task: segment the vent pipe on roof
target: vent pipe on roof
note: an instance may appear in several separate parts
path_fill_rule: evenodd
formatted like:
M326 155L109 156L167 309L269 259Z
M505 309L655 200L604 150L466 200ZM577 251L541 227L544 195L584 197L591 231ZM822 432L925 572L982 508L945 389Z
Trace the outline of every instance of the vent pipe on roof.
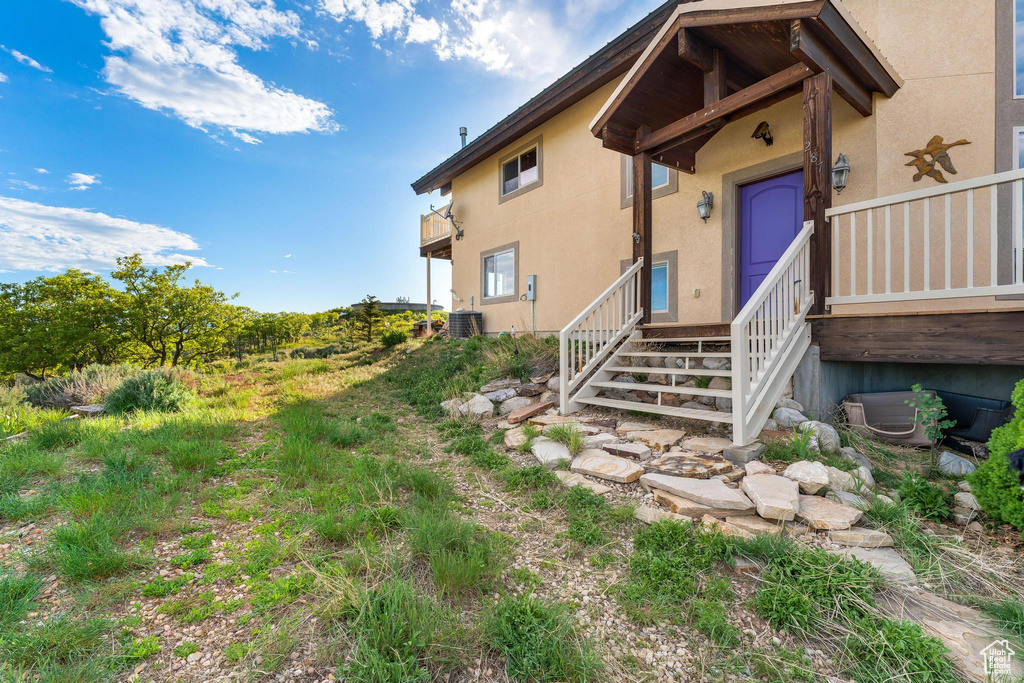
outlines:
M461 139L461 147L464 148L466 147L467 143L468 130L466 126L462 126L459 131Z

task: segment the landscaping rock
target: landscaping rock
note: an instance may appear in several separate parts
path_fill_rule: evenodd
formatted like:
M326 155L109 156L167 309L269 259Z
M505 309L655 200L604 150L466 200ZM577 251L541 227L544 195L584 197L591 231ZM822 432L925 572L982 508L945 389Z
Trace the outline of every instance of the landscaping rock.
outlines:
M556 393L560 391L560 376L554 374L547 382L545 386L547 390Z
M501 403L499 410L501 415L507 415L521 409L534 405L534 400L530 398L517 396L517 397L510 398Z
M796 516L813 528L821 530L848 529L861 519L864 513L860 510L817 496L800 495L799 500L799 510Z
M744 465L749 462L759 459L764 452L766 448L763 443L756 441L746 446L731 445L725 448L722 453L723 457L738 466Z
M792 409L783 407L775 410L772 417L780 428L793 428L810 420L800 412Z
M859 467L864 467L870 471L873 470L873 466L870 460L865 456L851 447L842 447L840 450L840 455L847 460L854 463Z
M855 486L858 482L860 486L859 490L868 489L873 489L875 486L875 482L871 470L863 466L859 466L851 475L856 481Z
M759 474L745 477L740 485L743 491L756 507L758 515L766 519L786 521L795 519L800 506L798 485L795 481L773 474Z
M833 491L845 491L857 493L860 490L853 476L849 473L843 471L831 466L826 467L828 475L828 487Z
M95 404L93 405L74 406L69 409L72 413L81 417L97 417L105 412L105 408L103 404Z
M723 452L725 448L731 447L732 443L731 439L719 437L693 437L685 440L682 444L683 448L694 451L712 454L719 454Z
M507 430L504 437L504 443L507 448L514 449L526 442L527 438L522 427L518 427Z
M615 430L619 435L626 435L631 432L648 431L653 431L657 429L654 425L643 423L626 421L618 424Z
M594 449L588 449L581 452L572 462L569 471L619 483L630 483L636 481L644 473L644 469L631 460L609 454L602 450Z
M480 393L487 393L497 391L503 389L515 389L521 386L521 381L516 378L507 378L503 379L495 380L485 385L480 388Z
M635 431L627 432L626 438L635 442L639 441L656 450L666 451L681 440L685 436L685 432L681 430L665 429L657 429L655 430Z
M455 398L441 402L440 406L443 411L448 414L463 414L461 408L466 402L460 398Z
M954 496L955 504L976 511L982 509L973 494L968 492L958 491Z
M624 443L609 443L602 446L601 448L610 454L634 458L642 462L647 460L653 456L652 450L647 446L641 443L626 442Z
M866 509L868 505L867 501L861 496L853 492L838 490L831 490L826 494L826 498L835 502L860 509Z
M706 358L702 361L705 368L713 370L726 370L731 369L731 363L729 359L725 358Z
M715 508L743 511L754 510L754 504L740 491L729 487L721 481L715 479L701 480L658 474L645 474L640 478L640 482L653 489L659 489L690 500Z
M969 482L965 480L957 482L957 487L960 491L971 492L971 487Z
M832 541L841 545L852 547L874 548L889 547L893 545L893 539L884 531L860 528L853 528L846 530L834 530L829 532L829 537Z
M816 421L808 421L799 425L799 430L805 433L811 432L811 436L809 446L810 450L825 453L838 453L841 447L841 443L839 435L835 428L822 422Z
M967 507L959 506L954 506L951 511L955 523L961 526L965 526L977 519L978 515L977 511Z
M957 476L965 476L972 473L976 470L976 465L969 460L953 453L947 451L941 454L937 462L940 471L948 475Z
M517 396L516 389L507 388L505 389L501 389L483 394L484 397L493 402L501 403Z
M663 521L676 521L688 519L681 515L662 509L642 505L635 508L634 515L635 519L643 523L650 524Z
M476 394L465 403L459 409L462 414L480 418L493 416L494 412L494 407L492 402L480 394Z
M528 397L534 397L539 395L545 391L545 387L540 384L531 382L527 384L522 385L516 390L519 396Z
M731 537L748 538L753 534L732 524L718 519L710 515L706 515L700 519L703 526L708 529L716 531L725 536Z
M758 474L776 474L775 468L759 460L755 460L745 464L744 467L746 475L750 476Z
M579 485L597 495L603 495L612 490L610 487L593 482L580 474L562 470L559 470L554 473L561 483L569 488Z
M740 511L712 507L686 499L658 489L652 491L655 502L675 513L694 519L698 519L706 515L722 518L727 516L754 515L754 510Z
M552 407L555 403L551 402L538 402L513 411L507 415L507 419L510 424L517 424L540 414ZM550 417L560 417L558 416L547 416Z
M618 440L616 436L608 433L598 433L584 437L584 448L589 448L602 449L606 446L613 444L618 444Z
M809 495L814 495L829 484L829 476L828 471L822 463L817 461L799 461L788 466L782 476L797 482L802 493Z
M781 535L785 529L784 525L767 520L757 516L736 517L732 516L727 516L726 522L747 532L752 535L762 534L776 536Z
M698 410L713 411L716 409L712 406L706 405L697 401L691 401L684 402L681 407L688 409Z
M572 459L570 453L567 447L560 443L544 437L539 437L534 440L531 451L540 464L550 469L554 469L564 462L568 462Z
M777 404L777 408L786 408L794 410L800 413L803 413L804 409L803 405L791 398L782 397Z
M765 422L764 426L762 428L763 430L774 431L778 431L779 427L778 423L772 418L768 418Z
M852 547L835 550L828 550L832 554L860 560L877 568L883 578L893 583L913 585L917 583L917 578L909 564L893 549L888 547L876 548Z
M579 420L571 416L553 415L537 415L529 418L529 423L538 427L545 428L552 425L561 424L579 424Z
M876 494L874 498L877 500L889 505L895 504L894 500L888 496L883 494Z
M733 470L733 465L721 457L710 455L702 455L695 453L681 453L671 452L665 455L644 462L644 469L648 472L700 479L707 479L715 475L727 473Z

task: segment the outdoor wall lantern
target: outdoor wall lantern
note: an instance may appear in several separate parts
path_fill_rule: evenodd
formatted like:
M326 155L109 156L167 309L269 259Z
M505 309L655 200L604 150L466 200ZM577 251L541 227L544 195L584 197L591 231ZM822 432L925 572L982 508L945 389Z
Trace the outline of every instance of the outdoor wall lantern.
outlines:
M751 137L754 139L762 139L768 147L773 145L773 137L771 133L769 125L767 121L761 121L758 125Z
M714 203L713 193L705 191L702 192L702 199L697 204L697 208L700 217L706 224L710 216Z
M844 154L840 153L832 169L832 182L837 194L841 194L842 190L846 187L851 168L848 157Z

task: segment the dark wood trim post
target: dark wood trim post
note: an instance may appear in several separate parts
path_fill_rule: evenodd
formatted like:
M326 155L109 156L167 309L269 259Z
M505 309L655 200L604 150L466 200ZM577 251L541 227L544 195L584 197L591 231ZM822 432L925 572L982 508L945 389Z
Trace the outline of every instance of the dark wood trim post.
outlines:
M825 310L825 298L830 295L831 269L831 231L825 216L826 210L831 207L832 191L831 179L832 135L832 78L826 73L818 73L803 81L804 154L803 167L804 191L804 221L813 220L815 224L814 231L810 241L810 288L816 296L810 314L823 314Z
M652 154L648 152L638 152L633 157L632 171L633 175L633 221L632 254L634 263L643 256L644 261L641 271L640 290L643 313L642 324L649 324L651 320L651 298L653 261L652 238ZM648 127L643 127L637 133L637 139L651 131Z

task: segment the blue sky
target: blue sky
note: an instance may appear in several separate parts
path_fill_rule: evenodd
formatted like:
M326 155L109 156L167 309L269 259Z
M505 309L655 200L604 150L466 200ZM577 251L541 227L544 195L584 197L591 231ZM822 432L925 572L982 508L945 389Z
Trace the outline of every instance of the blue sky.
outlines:
M399 296L425 299L425 264L418 256L418 216L440 197L416 197L408 184L458 149L458 126L467 125L473 138L660 3L623 0L243 0L9 0L0 6L0 282L21 281L74 266L106 274L118 255L138 251L153 265L192 259L197 277L226 291L242 293L237 302L262 310L314 311L352 303L370 292L387 301ZM448 305L448 263L435 266L434 299Z

